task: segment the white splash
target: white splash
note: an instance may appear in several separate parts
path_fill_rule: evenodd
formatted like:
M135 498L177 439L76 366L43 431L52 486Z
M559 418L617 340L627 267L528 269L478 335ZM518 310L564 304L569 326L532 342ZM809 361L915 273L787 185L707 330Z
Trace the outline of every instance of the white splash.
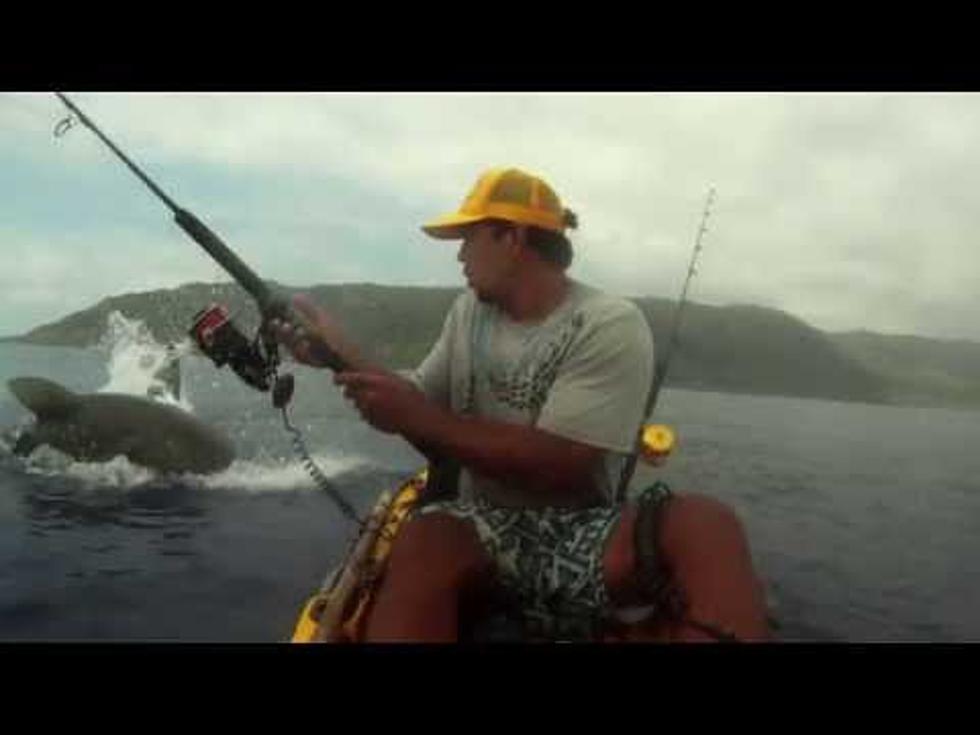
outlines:
M126 317L117 310L108 315L107 328L97 347L107 354L108 382L96 391L147 396L194 413L184 390L175 398L166 382L159 378L159 373L173 357L181 357L191 350L190 339L174 345L171 350L157 342L144 322ZM300 461L261 455L256 458L235 460L225 471L210 475L183 473L172 477L175 484L211 489L253 492L317 491L317 486ZM159 481L168 482L166 476L136 464L121 455L106 462L81 462L47 445L41 445L25 459L28 473L75 478L85 487L106 486L128 489ZM365 464L366 460L355 455L313 455L314 462L327 477L337 476ZM9 445L11 437L3 437L3 446Z
M198 476L197 480L204 486L213 489L242 490L252 492L291 491L308 489L312 491L318 491L316 485L302 464L297 461L287 464L261 462L252 460L236 460L230 467L218 474L206 476ZM356 468L364 464L364 460L355 456L315 455L311 458L327 477L334 477Z
M160 473L133 463L121 454L106 462L78 462L68 455L47 445L40 445L26 459L26 471L30 474L75 478L86 488L107 487L131 489L166 477ZM317 490L316 485L303 466L298 461L287 464L271 461L236 460L224 471L210 475L183 473L173 475L173 480L181 485L209 489L242 491L254 493ZM314 455L313 460L327 477L337 476L363 465L364 459L354 456Z
M103 487L130 488L142 485L153 479L157 474L151 470L134 464L121 455L106 462L89 462L77 461L70 456L48 445L40 445L26 458L26 469L28 473L49 476L70 477L80 481L84 488Z
M191 343L189 338L165 347L157 342L144 322L126 317L117 310L108 315L106 330L99 341L99 348L107 354L108 382L96 391L103 393L122 393L150 397L161 402L177 406L193 414L194 408L183 390L179 396L175 396L171 385L165 380L164 375L168 367L179 370L179 360L191 351Z

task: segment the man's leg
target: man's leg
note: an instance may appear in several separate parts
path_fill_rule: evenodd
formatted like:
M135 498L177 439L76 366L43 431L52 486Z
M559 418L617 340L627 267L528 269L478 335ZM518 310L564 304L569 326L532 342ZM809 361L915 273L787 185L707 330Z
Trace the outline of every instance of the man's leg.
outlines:
M455 642L458 637L460 599L477 593L491 578L493 565L470 522L441 513L432 513L414 518L405 524L394 541L386 572L380 584L374 604L367 620L365 638L367 642L398 641Z
M746 535L737 515L726 505L710 497L686 494L673 496L663 509L659 548L673 577L687 602L685 619L707 624L732 634L739 640L767 640L769 636L763 588L754 571ZM628 506L610 538L604 559L604 569L610 596L614 602L625 605L639 604L642 594L637 582L634 540L635 506ZM686 623L661 625L654 632L654 638L662 640L714 640L710 634Z

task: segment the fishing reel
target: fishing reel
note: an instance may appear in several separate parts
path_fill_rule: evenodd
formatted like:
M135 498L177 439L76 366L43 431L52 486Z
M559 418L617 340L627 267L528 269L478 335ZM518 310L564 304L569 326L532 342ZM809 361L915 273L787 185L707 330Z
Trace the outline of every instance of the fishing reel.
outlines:
M280 409L289 403L294 389L294 380L291 374L278 375L280 360L277 342L267 330L260 328L253 339L249 340L232 321L228 308L220 304L213 303L196 313L189 334L204 354L219 368L227 364L245 383L262 392L272 390L273 404Z

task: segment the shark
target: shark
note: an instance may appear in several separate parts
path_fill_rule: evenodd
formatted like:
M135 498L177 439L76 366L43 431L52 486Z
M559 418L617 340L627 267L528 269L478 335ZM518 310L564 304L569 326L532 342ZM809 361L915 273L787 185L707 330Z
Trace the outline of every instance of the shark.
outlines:
M44 443L80 461L101 462L123 455L135 464L161 472L211 474L227 468L235 458L234 447L223 433L180 408L144 397L119 393L76 393L53 381L39 377L16 377L7 382L8 389L19 402L34 414L35 421L20 432L11 448L14 454L25 456Z

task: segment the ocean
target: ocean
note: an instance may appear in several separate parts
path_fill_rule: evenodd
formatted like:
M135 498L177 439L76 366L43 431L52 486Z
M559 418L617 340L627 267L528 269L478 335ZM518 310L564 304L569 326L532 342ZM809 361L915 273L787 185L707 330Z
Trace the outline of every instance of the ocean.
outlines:
M239 457L226 471L210 476L162 477L120 458L104 463L79 463L42 447L25 460L0 443L0 641L127 641L274 642L288 640L299 609L341 557L355 529L307 475L269 398L192 353L184 356L181 406L230 435ZM702 492L730 503L745 524L756 569L764 582L776 641L951 642L980 640L980 460L980 412L896 407L667 389L661 395L656 418L675 427L679 444L665 467L639 470L634 488L660 477L678 492ZM297 382L289 418L302 431L315 462L363 514L384 491L421 467L424 460L400 438L375 432L346 404L326 372L289 364ZM0 343L0 431L28 422L29 414L6 389L6 380L26 374L50 378L73 390L145 393L162 350L140 325L117 316L101 345L93 350Z

